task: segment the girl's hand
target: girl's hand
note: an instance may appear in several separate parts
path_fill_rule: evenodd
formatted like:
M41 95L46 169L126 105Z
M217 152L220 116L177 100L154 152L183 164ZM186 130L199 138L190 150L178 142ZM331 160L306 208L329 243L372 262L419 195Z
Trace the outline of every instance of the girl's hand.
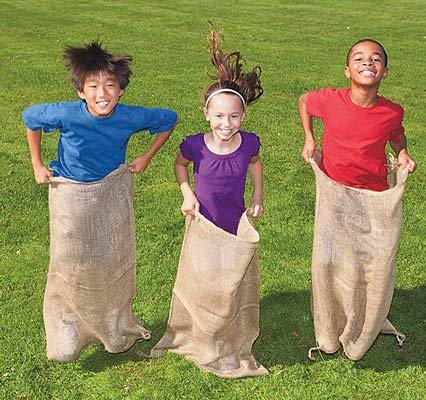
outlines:
M416 168L416 163L410 156L405 149L402 149L398 155L398 162L400 163L401 167L403 170L408 167L410 173L414 172Z
M193 192L189 193L188 193L184 196L184 200L181 207L181 211L183 215L190 215L195 216L195 215L199 210L199 203L194 193Z
M250 206L250 209L249 214L254 218L260 218L264 213L264 208L262 204L254 203Z
M134 159L130 164L129 167L129 172L134 173L141 173L145 171L147 167L151 160L151 157L145 154L142 154Z
M41 165L37 167L34 167L34 173L35 179L38 184L48 184L50 183L50 179L52 176L52 172L46 167L43 165Z
M302 150L302 156L305 161L305 162L309 163L310 158L313 158L316 148L316 144L314 140L310 138L309 138L305 140L304 146Z

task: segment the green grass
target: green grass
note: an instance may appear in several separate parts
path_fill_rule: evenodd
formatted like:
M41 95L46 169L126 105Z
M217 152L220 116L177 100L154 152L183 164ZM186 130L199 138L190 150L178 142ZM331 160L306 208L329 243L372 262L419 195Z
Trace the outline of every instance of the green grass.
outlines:
M426 8L423 0L341 1L242 0L237 2L165 0L159 1L72 1L0 0L0 86L1 166L0 201L0 399L12 399L260 399L420 399L426 397L426 325L425 214L426 186L424 170L426 149L424 137L426 93L425 55L426 41ZM133 55L133 77L122 102L167 107L177 110L181 120L172 138L143 175L136 176L135 210L137 219L138 261L137 295L134 302L134 312L153 333L151 342L139 342L125 354L111 356L100 346L88 347L77 362L62 364L46 361L42 311L42 302L48 264L49 231L46 187L34 183L21 117L22 110L34 103L76 99L61 59L64 45L79 44L98 38L111 50ZM346 86L342 71L345 54L352 41L368 36L382 41L389 53L390 75L381 88L381 94L405 106L405 126L412 154L419 164L418 171L409 178L404 205L404 225L398 259L397 285L389 319L408 337L404 346L399 349L391 336L380 336L362 361L352 362L337 354L310 363L305 354L314 341L310 310L310 262L315 195L313 174L299 156L303 142L297 114L297 98L305 91L324 86ZM182 137L205 129L200 99L207 82L204 71L208 64L206 38L209 19L223 24L229 47L241 50L249 65L262 65L265 96L249 110L243 127L260 134L265 174L265 218L256 224L261 236L261 335L254 347L255 356L270 369L270 376L229 381L199 371L193 364L171 353L152 361L145 356L164 331L181 243L183 223L179 210L181 200L171 165ZM148 134L133 138L129 147L129 159L149 145ZM44 137L43 154L46 161L55 157L57 134Z

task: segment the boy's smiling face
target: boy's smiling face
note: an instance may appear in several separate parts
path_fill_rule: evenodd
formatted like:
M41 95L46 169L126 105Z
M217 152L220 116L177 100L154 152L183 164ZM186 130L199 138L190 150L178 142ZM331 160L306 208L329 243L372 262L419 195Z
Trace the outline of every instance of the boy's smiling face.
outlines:
M366 41L357 44L352 49L348 59L348 64L345 68L345 76L353 82L351 83L360 86L378 86L382 80L387 76L388 70L385 64L385 56L380 46L373 42Z
M107 72L100 72L100 73L88 76L85 80L82 91L77 91L80 98L86 101L88 110L94 117L106 117L111 115L121 96L124 92L124 90L120 88L119 82L117 78Z

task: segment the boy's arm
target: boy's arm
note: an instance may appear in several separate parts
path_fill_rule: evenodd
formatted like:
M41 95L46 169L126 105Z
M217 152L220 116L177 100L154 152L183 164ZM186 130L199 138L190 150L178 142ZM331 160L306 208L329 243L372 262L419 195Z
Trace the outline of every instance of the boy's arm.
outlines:
M41 156L41 139L42 133L41 129L34 131L28 128L27 129L27 139L28 143L36 182L40 184L48 184L52 175L51 171L44 165Z
M258 155L251 158L249 166L249 171L252 183L253 190L250 207L253 209L253 217L258 217L262 216L264 212L263 201L263 170L260 158Z
M309 162L309 159L313 157L316 149L316 145L313 132L313 128L312 117L308 114L307 107L307 97L308 93L304 93L299 99L299 114L305 136L305 141L304 146L302 150L302 156L305 162Z
M155 134L155 138L152 143L149 149L144 153L136 157L130 164L129 168L129 172L134 173L140 173L145 171L148 165L152 159L162 146L163 146L170 136L174 129L174 127L167 131Z
M195 215L195 212L198 212L199 208L199 203L196 197L189 184L188 165L191 162L188 160L179 152L175 160L174 167L175 175L184 199L181 208L182 213L185 215Z
M408 166L409 172L413 172L416 168L416 162L412 159L407 150L407 140L405 134L402 133L401 137L399 141L400 142L393 142L392 140L389 142L392 148L395 152L397 154L399 163L401 164L401 168L404 169Z

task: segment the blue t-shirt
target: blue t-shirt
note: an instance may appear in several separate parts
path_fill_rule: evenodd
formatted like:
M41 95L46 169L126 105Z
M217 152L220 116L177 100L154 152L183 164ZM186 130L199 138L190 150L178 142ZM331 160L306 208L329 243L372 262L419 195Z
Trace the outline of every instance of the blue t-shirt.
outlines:
M131 136L137 132L147 130L152 134L168 131L175 125L177 118L176 113L170 110L127 105L118 103L111 115L103 118L94 116L87 110L85 101L80 101L38 104L27 109L22 113L25 126L32 130L43 129L44 132L61 131L58 146L58 159L53 161L49 164L54 176L60 176L82 182L92 182L103 178L125 162L127 144Z

